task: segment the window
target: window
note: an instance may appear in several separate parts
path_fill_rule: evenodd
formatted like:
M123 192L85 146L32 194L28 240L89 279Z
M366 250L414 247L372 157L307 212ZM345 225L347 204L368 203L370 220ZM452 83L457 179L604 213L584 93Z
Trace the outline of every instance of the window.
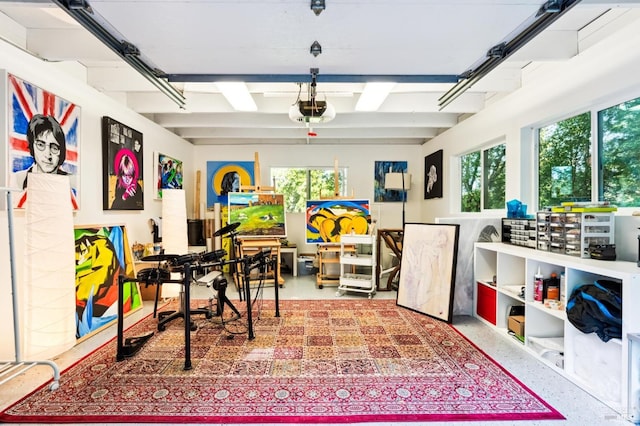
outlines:
M483 151L483 209L500 209L505 208L505 176L506 148L505 144L501 144Z
M591 127L590 112L581 114L538 129L538 203L540 208L559 205L564 201L591 201Z
M480 212L481 208L481 158L480 151L461 156L461 212Z
M282 193L284 197L285 207L287 212L304 212L306 207L306 200L316 200L324 198L330 198L334 195L335 181L335 175L334 168L328 168L319 167L317 168L271 168L271 179L274 184L276 193ZM346 195L347 183L346 185L347 172L346 168L338 168L338 184L340 197Z
M625 207L640 206L640 192L639 188L640 176L640 97L600 111L598 113L598 154L600 174L598 184L598 201L608 201L619 207Z
M481 151L477 151L461 156L460 160L461 170L461 212L479 212L483 210L500 209L505 208L505 167L506 145L503 143Z
M586 112L538 129L538 202L539 208L557 205L567 201L595 202L606 201L618 207L640 207L640 191L637 186L640 179L640 97L604 109Z

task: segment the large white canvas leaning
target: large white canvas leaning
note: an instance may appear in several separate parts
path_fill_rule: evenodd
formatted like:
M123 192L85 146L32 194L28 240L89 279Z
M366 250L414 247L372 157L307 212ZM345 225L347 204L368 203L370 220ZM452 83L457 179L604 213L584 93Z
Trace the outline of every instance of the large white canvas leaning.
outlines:
M410 309L447 322L451 322L457 252L459 225L427 224L405 224L404 232L402 256L397 299L397 304Z

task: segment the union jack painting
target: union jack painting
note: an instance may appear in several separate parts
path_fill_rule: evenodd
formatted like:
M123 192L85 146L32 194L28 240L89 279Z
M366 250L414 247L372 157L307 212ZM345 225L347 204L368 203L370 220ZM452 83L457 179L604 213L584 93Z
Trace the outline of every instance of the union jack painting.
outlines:
M52 93L51 93L8 73L9 129L9 153L8 157L9 183L11 187L24 190L16 199L16 207L23 208L26 200L26 179L31 171L69 175L72 201L74 210L79 208L79 135L80 107ZM47 133L59 136L57 142L53 136L35 142L27 140L30 129L33 136L34 129L40 129L42 135ZM49 155L50 167L40 167L34 153ZM58 135L61 128L63 135Z

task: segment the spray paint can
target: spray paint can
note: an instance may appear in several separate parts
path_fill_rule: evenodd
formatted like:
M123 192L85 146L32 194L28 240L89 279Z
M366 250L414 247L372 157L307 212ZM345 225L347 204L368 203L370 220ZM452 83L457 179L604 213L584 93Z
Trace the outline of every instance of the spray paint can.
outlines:
M538 267L538 269L535 275L534 276L534 301L539 302L543 302L543 290L544 288L543 277L541 273L540 267Z

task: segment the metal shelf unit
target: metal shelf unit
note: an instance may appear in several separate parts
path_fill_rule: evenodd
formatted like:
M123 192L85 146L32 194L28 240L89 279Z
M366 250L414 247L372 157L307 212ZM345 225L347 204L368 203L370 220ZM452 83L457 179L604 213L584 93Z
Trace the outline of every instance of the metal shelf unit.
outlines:
M56 363L49 360L28 361L22 359L21 346L21 339L18 308L19 306L16 278L13 227L13 204L11 191L17 191L16 189L6 188L0 188L0 191L6 192L6 201L8 228L9 257L10 265L13 317L14 339L15 361L0 361L0 385L1 385L17 377L28 370L38 365L49 365L53 370L53 382L49 384L49 389L53 391L59 388L60 372Z
M340 249L340 274L337 295L341 296L347 291L367 293L370 299L376 291L376 251L377 247L376 240L376 235L342 235Z

